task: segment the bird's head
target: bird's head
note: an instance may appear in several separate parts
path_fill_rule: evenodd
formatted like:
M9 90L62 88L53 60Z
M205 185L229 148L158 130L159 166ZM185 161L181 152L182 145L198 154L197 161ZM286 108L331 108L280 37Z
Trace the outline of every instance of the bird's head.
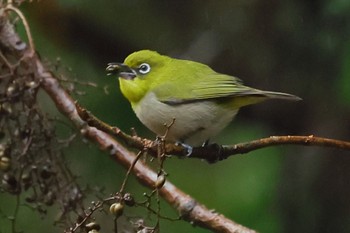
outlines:
M108 73L108 75L112 75L116 74L119 78L120 87L123 94L132 104L137 103L151 90L155 87L160 84L162 75L162 71L165 66L171 59L156 52L148 50L141 50L131 54L125 59L124 63L109 63L106 69Z

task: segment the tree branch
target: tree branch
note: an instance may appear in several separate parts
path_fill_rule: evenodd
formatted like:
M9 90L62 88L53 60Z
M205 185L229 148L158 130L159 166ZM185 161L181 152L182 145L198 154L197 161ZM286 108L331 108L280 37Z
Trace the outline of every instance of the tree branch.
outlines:
M289 136L270 136L270 137L232 145L222 145L212 144L201 147L195 147L190 155L188 156L186 148L180 145L170 143L166 143L165 148L165 153L182 157L187 156L193 158L203 159L211 163L217 162L226 159L231 156L239 154L244 154L259 149L279 145L292 145L315 146L335 148L347 150L350 150L350 142L320 137L316 137L312 135L306 136ZM144 139L136 136L131 136L122 131L118 127L113 127L101 121L86 110L77 104L77 109L78 113L89 125L97 128L121 140L128 145L140 150L146 147L150 154L156 157L157 155L157 143L148 139Z
M326 147L342 149L346 150L350 150L350 142L320 137L316 137L312 135L306 136L289 136L270 136L270 137L237 144L233 145L225 145L221 146L213 144L206 147L200 147L194 148L193 153L193 157L205 159L209 162L215 162L220 161L234 155L243 154L259 149L279 145L292 145L313 146Z

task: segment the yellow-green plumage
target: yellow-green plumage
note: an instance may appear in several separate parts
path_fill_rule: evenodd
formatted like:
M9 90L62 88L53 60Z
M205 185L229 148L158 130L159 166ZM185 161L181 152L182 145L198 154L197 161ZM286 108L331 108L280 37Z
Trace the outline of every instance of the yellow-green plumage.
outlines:
M277 92L263 91L245 86L238 78L216 72L206 65L196 62L171 58L148 50L143 50L131 54L125 59L124 64L111 63L107 69L111 73L118 72L121 91L130 102L133 109L141 122L158 135L164 135L166 128L163 124L170 124L174 118L175 122L170 128L165 138L170 141L179 141L193 145L199 145L222 130L233 118L240 107L260 102L266 99L277 98L277 99L300 100L300 98L293 95Z

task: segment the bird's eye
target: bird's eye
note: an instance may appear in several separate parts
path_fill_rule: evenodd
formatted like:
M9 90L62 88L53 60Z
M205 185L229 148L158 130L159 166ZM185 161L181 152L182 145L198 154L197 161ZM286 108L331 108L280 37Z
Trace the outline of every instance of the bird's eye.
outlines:
M145 63L142 63L139 67L139 72L142 74L148 74L146 73L150 72L151 68L149 64Z

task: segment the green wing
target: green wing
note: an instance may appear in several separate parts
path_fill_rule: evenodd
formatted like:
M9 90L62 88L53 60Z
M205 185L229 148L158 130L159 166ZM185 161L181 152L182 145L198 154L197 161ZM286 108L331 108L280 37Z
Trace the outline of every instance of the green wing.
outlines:
M180 104L189 102L193 102L198 100L215 99L225 97L243 96L250 95L255 95L262 94L261 91L247 87L243 85L241 80L235 77L230 76L216 73L215 74L211 74L204 77L199 77L188 79L177 80L173 80L173 82L168 82L160 86L154 91L158 99L162 102L169 104ZM179 83L183 83L183 85L176 85Z

